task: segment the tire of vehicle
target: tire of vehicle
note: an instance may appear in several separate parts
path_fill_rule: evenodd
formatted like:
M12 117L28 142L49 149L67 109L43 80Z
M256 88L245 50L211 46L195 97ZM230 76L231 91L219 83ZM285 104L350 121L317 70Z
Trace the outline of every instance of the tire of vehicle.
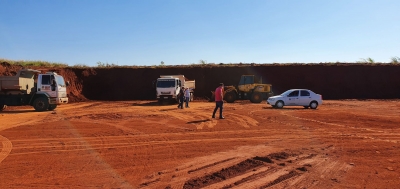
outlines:
M308 106L302 106L306 109L308 109L310 107Z
M316 109L318 107L318 103L316 101L312 101L310 104L310 108L312 109Z
M281 109L279 108L283 108L284 104L284 102L282 101L278 101L277 103L276 101L275 107Z
M236 94L232 91L228 92L227 92L224 97L224 100L228 103L233 103L236 99Z
M49 111L56 109L57 105L58 104L50 104L48 108L48 110L51 110Z
M252 93L250 100L252 103L258 103L262 102L263 98L262 94L257 92L253 92L255 93Z
M38 97L40 98L35 99L33 103L33 106L36 111L44 111L48 110L49 106L49 104L48 99L43 97Z
M0 104L0 111L2 111L7 108L7 105Z

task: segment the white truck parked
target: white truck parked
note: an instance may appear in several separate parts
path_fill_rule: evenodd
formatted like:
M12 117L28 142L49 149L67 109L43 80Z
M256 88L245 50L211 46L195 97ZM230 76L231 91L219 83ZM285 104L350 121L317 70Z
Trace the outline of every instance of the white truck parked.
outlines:
M178 102L178 96L180 89L182 86L186 89L187 87L190 91L190 101L194 101L193 100L195 85L195 80L189 80L183 75L161 75L157 80L156 84L156 88L157 98L159 102L163 102L165 100L173 100L177 102Z
M23 69L19 70L16 76L0 76L0 112L8 106L18 106L29 105L33 106L36 111L40 111L53 110L60 104L64 103L68 103L68 100L66 88L68 81L66 84L63 77L54 72L48 72L44 74L37 70L29 69ZM37 81L35 84L35 76L37 76Z

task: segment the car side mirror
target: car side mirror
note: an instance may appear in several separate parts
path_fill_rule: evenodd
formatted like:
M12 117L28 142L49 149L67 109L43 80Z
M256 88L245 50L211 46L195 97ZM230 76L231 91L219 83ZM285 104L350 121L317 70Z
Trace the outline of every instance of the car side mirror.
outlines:
M66 83L67 88L70 84L70 82L68 80Z

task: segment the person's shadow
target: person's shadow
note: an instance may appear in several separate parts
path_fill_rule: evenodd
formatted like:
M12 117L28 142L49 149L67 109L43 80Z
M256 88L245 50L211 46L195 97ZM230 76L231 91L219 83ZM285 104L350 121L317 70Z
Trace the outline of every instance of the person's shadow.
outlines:
M207 119L203 120L198 120L187 122L187 124L198 123L206 122L211 121L210 119Z

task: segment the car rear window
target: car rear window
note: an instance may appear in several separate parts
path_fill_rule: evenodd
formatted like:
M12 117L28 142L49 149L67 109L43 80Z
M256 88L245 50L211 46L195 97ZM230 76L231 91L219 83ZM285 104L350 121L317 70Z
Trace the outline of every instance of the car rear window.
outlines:
M304 90L302 90L300 94L302 95L300 96L310 96L310 93L308 91Z

